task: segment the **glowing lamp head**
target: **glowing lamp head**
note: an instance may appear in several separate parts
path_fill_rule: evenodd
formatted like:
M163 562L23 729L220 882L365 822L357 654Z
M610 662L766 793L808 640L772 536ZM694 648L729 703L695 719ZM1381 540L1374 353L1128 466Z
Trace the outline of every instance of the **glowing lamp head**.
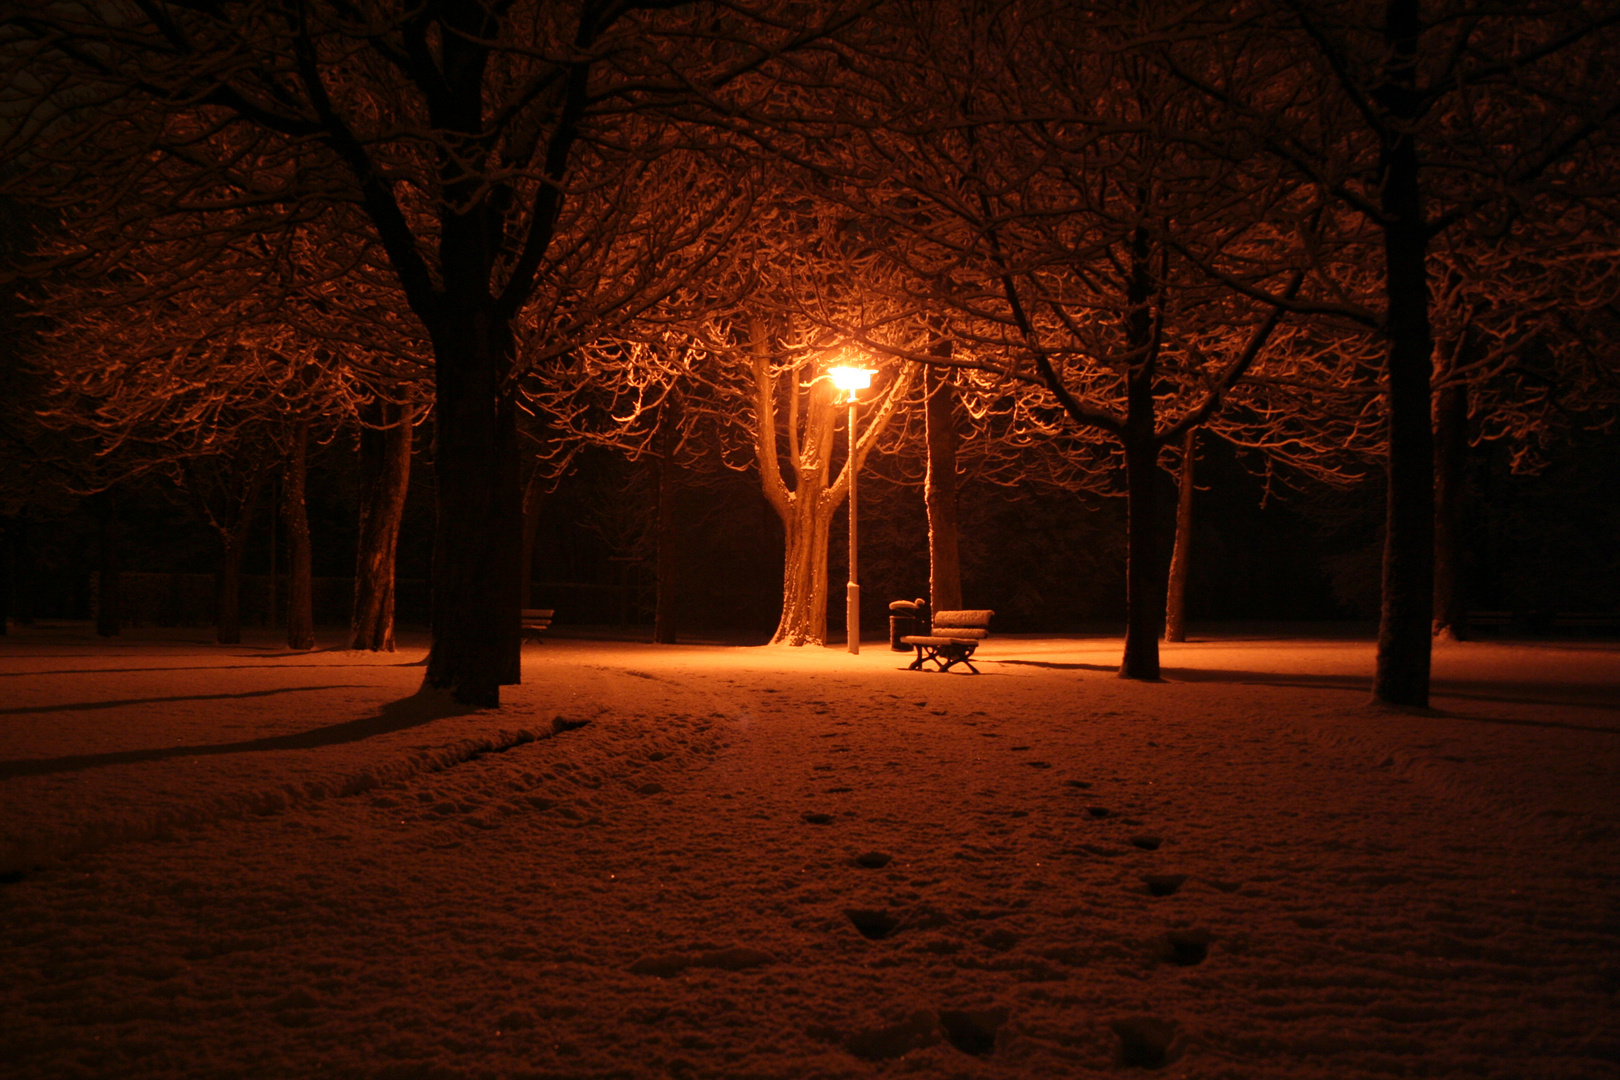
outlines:
M846 392L853 398L857 391L869 388L874 373L872 370L847 366L837 366L829 369L829 374L835 387Z

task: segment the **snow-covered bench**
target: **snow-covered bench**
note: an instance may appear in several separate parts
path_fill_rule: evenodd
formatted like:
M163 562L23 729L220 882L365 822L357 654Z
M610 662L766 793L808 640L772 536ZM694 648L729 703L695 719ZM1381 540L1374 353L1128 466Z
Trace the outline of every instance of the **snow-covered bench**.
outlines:
M932 614L932 632L927 635L913 635L901 637L901 643L916 648L916 657L907 670L926 670L923 665L929 661L934 662L938 671L947 671L957 664L962 664L975 673L979 673L970 660L980 641L988 637L988 623L995 612L985 609L936 611Z
M554 614L554 609L522 609L520 613L520 634L522 638L542 639L551 624Z

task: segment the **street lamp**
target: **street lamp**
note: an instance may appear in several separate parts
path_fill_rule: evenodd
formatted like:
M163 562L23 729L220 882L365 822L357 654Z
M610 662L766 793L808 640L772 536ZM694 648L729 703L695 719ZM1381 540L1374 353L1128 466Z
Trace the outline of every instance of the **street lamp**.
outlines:
M849 452L847 466L849 473L849 506L848 511L849 533L848 579L846 593L846 622L849 653L858 655L860 640L859 592L857 569L857 502L856 498L857 458L857 392L870 386L874 371L850 366L838 366L830 369L829 374L835 387L848 393L848 406Z

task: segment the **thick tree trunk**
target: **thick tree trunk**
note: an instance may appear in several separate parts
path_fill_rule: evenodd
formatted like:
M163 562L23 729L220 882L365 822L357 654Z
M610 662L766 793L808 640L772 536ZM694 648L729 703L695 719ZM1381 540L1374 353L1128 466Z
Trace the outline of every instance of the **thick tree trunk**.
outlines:
M413 432L413 413L409 408L378 401L368 409L368 424L360 434L361 502L354 599L350 631L350 648L389 652L395 651L394 618L397 545L409 483Z
M111 490L103 490L92 497L96 520L98 537L97 634L104 637L119 636L121 625L120 598L120 575L118 543L118 523L115 497Z
M1120 436L1124 451L1128 505L1127 624L1125 643L1119 674L1124 679L1157 680L1160 676L1159 649L1160 622L1164 610L1165 569L1161 561L1157 516L1159 439L1157 435L1154 393L1156 333L1151 303L1154 285L1150 267L1151 249L1146 229L1138 227L1133 234L1131 250L1131 275L1126 292L1130 307L1126 320L1128 341L1135 353L1127 379L1126 418Z
M1183 455L1178 485L1178 501L1174 544L1168 580L1164 639L1168 642L1184 642L1186 638L1186 592L1190 566L1193 520L1193 495L1195 487L1195 467L1197 428L1189 428L1184 438Z
M309 431L307 423L300 423L293 433L292 442L284 467L281 513L288 544L287 646L291 649L314 650L312 557L306 500L308 443Z
M792 515L784 519L785 549L782 616L770 644L807 645L825 645L827 636L828 552L832 514L820 506L826 497L800 491L792 506Z
M930 598L932 611L957 610L963 607L959 545L957 469L956 456L958 436L954 406L955 398L950 371L930 366L925 372L927 465L925 493L929 533Z
M1436 454L1435 491L1434 617L1433 630L1435 638L1455 641L1468 639L1467 602L1462 575L1464 536L1464 492L1468 445L1468 390L1465 384L1443 387L1435 395L1435 432Z
M1128 506L1127 623L1124 651L1119 673L1121 678L1156 681L1160 676L1159 649L1160 618L1164 608L1164 569L1160 557L1157 515L1158 489L1157 443L1149 427L1145 435L1127 432L1125 450Z
M1404 125L1396 122L1387 135L1381 161L1381 198L1385 224L1388 353L1387 368L1388 441L1386 526L1381 609L1374 696L1384 703L1423 707L1428 701L1432 638L1434 527L1434 450L1431 411L1432 338L1426 260L1428 239L1415 140ZM1386 35L1390 43L1389 80L1380 90L1381 99L1397 118L1417 108L1412 90L1419 19L1417 0L1391 0L1387 10Z
M656 589L654 643L676 644L678 632L678 609L676 597L676 570L678 562L675 522L678 471L676 461L679 439L680 414L678 405L671 396L661 407L655 460L656 482Z
M519 479L515 406L501 385L509 342L503 328L491 328L487 317L475 311L462 319L448 319L435 335L436 375L436 462L438 505L433 562L432 603L433 642L424 685L449 692L461 703L489 707L499 705L499 686L520 682L520 575L522 528L522 493Z

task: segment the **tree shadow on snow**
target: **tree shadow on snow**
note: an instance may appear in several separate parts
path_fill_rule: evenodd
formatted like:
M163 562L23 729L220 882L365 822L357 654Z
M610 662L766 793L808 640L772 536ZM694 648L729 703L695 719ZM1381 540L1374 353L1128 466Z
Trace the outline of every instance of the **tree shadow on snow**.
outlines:
M25 670L0 672L0 678L68 675L129 674L206 671L210 672L243 670L258 671L281 669L312 669L335 670L349 668L378 669L403 666L418 666L417 661L397 664L362 663L354 664L250 664L134 667L126 668L78 668L47 670ZM0 710L0 714L26 710Z
M1566 696L1546 694L1546 685L1437 678L1431 681L1431 696L1489 703L1615 711L1620 700L1620 684L1586 684ZM1206 668L1163 667L1160 674L1167 681L1196 682L1221 682L1289 688L1371 692L1371 675L1323 675ZM1433 714L1507 724L1558 727L1605 732L1617 730L1612 728L1546 721L1496 719L1432 710ZM1118 668L1112 665L1021 660L1000 660L996 663L1064 670L1084 670L1114 674Z
M286 735L219 744L190 745L49 758L0 761L0 780L21 776L50 774L113 765L163 760L170 758L283 750L311 749L356 741L421 726L439 719L476 712L478 708L454 702L448 695L427 691L383 705L374 715ZM1 713L43 712L160 702L257 697L277 693L348 688L344 686L318 686L278 690L58 706L27 709L5 709Z

